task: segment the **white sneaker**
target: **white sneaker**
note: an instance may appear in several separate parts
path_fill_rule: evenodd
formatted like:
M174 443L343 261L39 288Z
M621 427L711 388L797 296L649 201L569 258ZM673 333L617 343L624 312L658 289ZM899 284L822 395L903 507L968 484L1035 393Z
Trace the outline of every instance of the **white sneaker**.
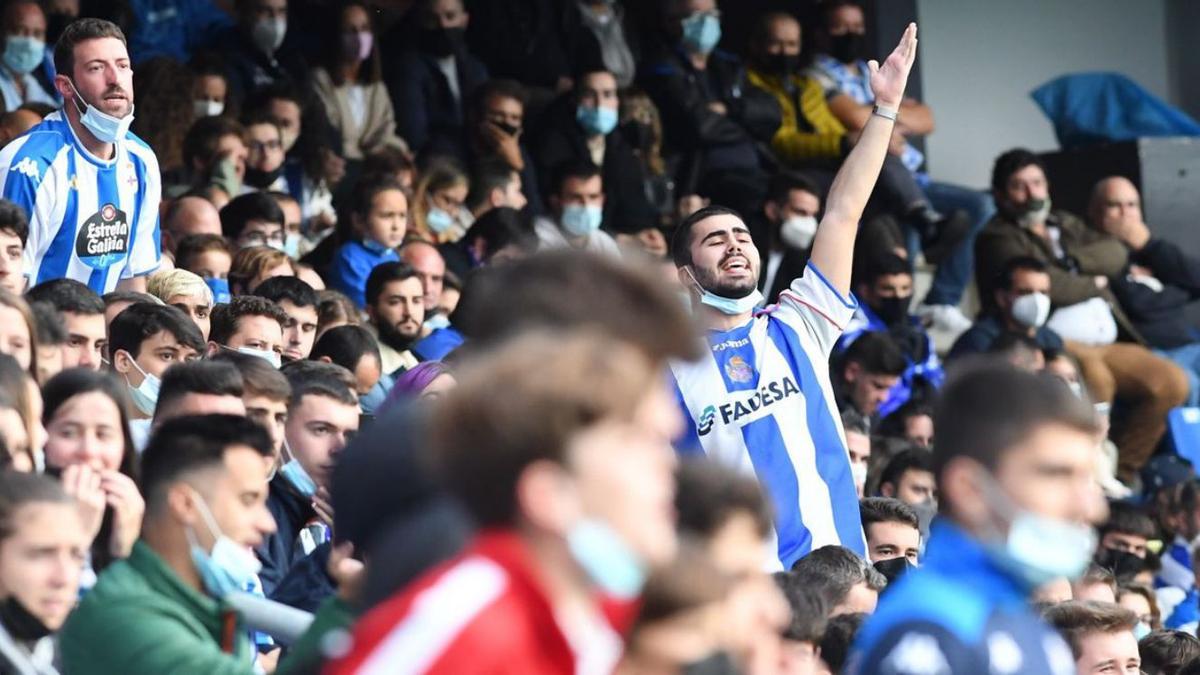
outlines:
M958 306L952 305L920 305L916 310L916 314L929 326L930 330L950 334L956 337L969 329L974 323L964 315Z

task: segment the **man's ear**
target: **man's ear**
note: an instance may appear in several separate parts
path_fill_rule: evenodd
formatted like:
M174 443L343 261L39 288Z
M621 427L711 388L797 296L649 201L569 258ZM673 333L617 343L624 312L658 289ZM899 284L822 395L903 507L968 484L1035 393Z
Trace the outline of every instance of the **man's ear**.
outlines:
M862 366L858 362L853 361L846 363L843 369L843 376L846 382L851 383L855 382L861 374L862 370Z
M780 211L778 205L773 202L774 201L766 200L763 205L764 213L769 221L774 223L780 221Z
M220 352L220 345L215 342L210 340L207 344L206 357L212 357L216 355Z
M57 74L54 79L54 84L55 88L65 102L69 102L73 101L76 94L72 86L68 77L62 74Z
M191 527L195 530L203 530L203 527L197 527L201 517L195 502L196 498L192 488L181 481L167 487L166 501L167 511L176 522Z
M318 357L316 360L320 362L329 364L332 363L332 359L328 356L323 355L323 356Z
M520 518L536 528L557 535L564 536L569 528L579 517L579 508L578 498L569 487L569 481L562 467L550 461L540 460L527 466L518 477L514 493Z
M132 359L128 352L120 348L110 355L110 362L113 368L117 373L124 374L128 373L132 368L131 363Z

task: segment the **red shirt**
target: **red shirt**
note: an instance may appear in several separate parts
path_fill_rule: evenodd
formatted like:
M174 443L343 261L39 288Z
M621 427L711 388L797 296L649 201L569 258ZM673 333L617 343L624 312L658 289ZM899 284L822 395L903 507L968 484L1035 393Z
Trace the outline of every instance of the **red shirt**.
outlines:
M354 627L352 651L345 657L328 665L324 675L420 673L443 675L470 673L539 675L560 674L569 675L606 661L605 654L610 639L619 652L619 640L613 630L624 627L632 613L629 606L605 606L606 620L600 645L573 645L568 641L538 580L524 543L512 532L493 532L482 534L467 551L454 560L428 574L364 616ZM585 650L601 655L598 661L578 652Z

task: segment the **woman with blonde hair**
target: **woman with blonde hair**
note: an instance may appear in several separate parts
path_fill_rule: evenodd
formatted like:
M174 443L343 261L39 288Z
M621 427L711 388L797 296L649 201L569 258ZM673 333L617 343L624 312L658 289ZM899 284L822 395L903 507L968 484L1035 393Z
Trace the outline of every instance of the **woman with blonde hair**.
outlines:
M147 293L156 297L165 304L173 306L184 312L199 328L206 342L211 326L210 314L214 304L213 292L204 280L194 273L181 269L174 270L157 272L150 276L147 283Z
M289 257L283 251L265 246L251 246L239 250L234 256L229 274L229 282L231 291L234 296L251 294L256 287L268 278L279 276L295 276Z
M452 243L460 240L475 219L465 205L469 189L469 178L457 165L447 162L437 162L428 167L419 180L412 205L413 237L436 243Z

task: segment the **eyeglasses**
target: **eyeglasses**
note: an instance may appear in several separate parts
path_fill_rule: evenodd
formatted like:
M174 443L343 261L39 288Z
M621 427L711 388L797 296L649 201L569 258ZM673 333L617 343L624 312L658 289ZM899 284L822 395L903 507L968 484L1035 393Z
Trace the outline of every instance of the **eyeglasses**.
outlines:
M274 243L282 244L285 240L285 233L281 230L268 233L260 231L251 231L243 233L240 240L246 245L268 245Z
M268 150L281 150L283 147L281 140L271 140L266 142L254 141L249 142L247 146L250 151L255 152L264 152Z

